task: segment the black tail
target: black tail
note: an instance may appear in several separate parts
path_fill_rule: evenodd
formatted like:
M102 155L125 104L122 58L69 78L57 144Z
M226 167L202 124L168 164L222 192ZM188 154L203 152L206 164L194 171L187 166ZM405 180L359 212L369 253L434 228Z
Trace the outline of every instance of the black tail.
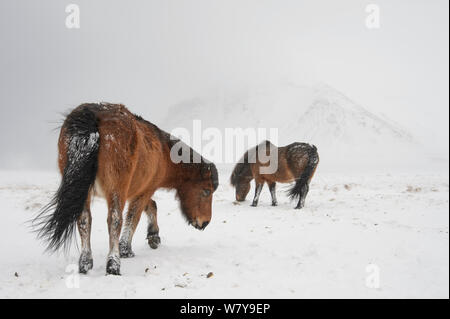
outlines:
M62 175L62 180L59 188L49 204L46 205L32 223L38 234L38 237L48 242L47 250L51 251L55 251L63 247L66 251L70 246L71 240L73 237L75 225L78 218L82 212L90 190L95 181L98 165L99 136L96 116L93 111L87 106L78 108L68 115L62 127L65 132L65 136L67 147L67 163Z
M319 158L316 146L312 145L308 151L308 162L300 177L296 181L295 185L288 190L288 195L292 200L300 198L305 191L305 187L307 187L310 179L316 168L319 162Z

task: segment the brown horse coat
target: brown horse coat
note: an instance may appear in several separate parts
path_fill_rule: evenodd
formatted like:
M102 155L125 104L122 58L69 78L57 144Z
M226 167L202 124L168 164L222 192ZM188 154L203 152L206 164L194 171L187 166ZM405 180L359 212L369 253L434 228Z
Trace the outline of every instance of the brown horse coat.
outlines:
M101 103L80 105L68 115L61 129L58 145L59 155L59 166L62 176L62 181L59 189L51 203L45 208L35 221L39 227L39 236L49 240L49 249L56 249L66 245L73 232L74 223L77 222L82 244L82 250L80 258L80 272L86 273L92 266L92 257L90 245L90 227L91 222L90 201L93 196L101 196L106 199L108 206L108 227L110 239L110 251L108 256L107 273L120 274L120 257L130 257L134 255L131 249L132 237L143 210L149 215L148 238L151 247L156 248L160 242L156 220L156 203L150 198L158 188L176 189L181 209L188 222L198 229L205 229L211 218L212 195L218 185L218 175L215 165L200 157L200 163L177 163L172 160L170 154L172 148L181 142L140 117L129 112L125 106L118 104ZM129 207L120 243L119 238L122 226L122 212L128 200ZM188 158L193 159L194 151L189 148Z
M231 175L230 180L231 184L236 188L236 201L244 201L250 189L250 184L251 180L255 179L255 196L251 206L257 206L262 188L265 182L268 184L272 197L272 205L276 206L277 202L275 190L276 182L285 183L296 182L289 192L290 198L300 198L296 208L302 208L307 194L309 190L309 184L317 167L319 160L317 149L314 145L296 142L286 146L281 147L277 147L269 141L265 141L254 148L247 151L241 159L236 165ZM276 170L272 173L262 173L262 168L267 167L272 164L260 158L259 149L263 146L267 156L272 152L276 152L276 157L269 160L276 160Z

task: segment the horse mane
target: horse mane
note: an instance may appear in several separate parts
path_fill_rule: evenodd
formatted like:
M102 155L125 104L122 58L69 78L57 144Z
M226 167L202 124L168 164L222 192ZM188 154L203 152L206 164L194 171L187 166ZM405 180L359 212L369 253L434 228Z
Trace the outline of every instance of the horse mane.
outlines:
M237 186L244 179L251 179L252 177L250 165L249 163L237 163L234 168L230 178L230 182L232 186Z
M265 145L266 149L271 149L277 147L268 140L261 141L262 142L246 151L244 154L235 166L231 175L230 180L231 185L234 186L244 181L249 181L253 178L253 174L251 170L251 163L256 163L257 159L258 151L259 147Z
M240 183L245 180L251 180L253 177L249 160L249 151L251 150L247 150L235 166L233 170L230 178L230 182L232 186L236 186Z
M197 169L200 173L202 177L209 171L211 172L211 181L215 192L219 184L218 176L218 172L215 164L210 161L206 159L195 151L195 150L188 146L190 153L190 160L188 163L182 162L178 163L187 169ZM168 146L169 150L176 144L180 142L186 145L183 141L164 131L154 124L146 120L139 115L133 114L136 120L149 126L152 130L158 134L160 141ZM198 159L200 156L200 162L198 163L194 162L194 156Z

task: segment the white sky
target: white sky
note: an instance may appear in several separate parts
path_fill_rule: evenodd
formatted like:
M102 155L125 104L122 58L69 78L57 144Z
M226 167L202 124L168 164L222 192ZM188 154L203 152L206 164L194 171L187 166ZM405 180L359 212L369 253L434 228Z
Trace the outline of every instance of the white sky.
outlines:
M71 31L65 27L65 1L21 1L5 0L0 2L0 94L2 101L0 112L0 169L17 168L53 168L56 164L57 123L61 113L83 102L98 101L122 102L154 123L162 122L168 106L183 99L201 95L212 88L228 87L282 80L327 82L373 112L385 114L408 129L419 138L434 145L448 157L449 74L448 0L394 0L372 1L350 0L270 0L229 0L87 1L73 0L81 8L81 29ZM381 29L370 30L365 27L365 5L375 3L381 7Z

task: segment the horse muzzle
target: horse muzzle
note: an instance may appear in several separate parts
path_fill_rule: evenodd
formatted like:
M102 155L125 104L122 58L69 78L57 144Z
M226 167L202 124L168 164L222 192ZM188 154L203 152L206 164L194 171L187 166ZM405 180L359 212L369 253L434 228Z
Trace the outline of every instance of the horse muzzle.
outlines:
M191 222L190 224L194 227L199 230L203 230L207 227L210 222L211 221L200 221L196 219L192 221Z

